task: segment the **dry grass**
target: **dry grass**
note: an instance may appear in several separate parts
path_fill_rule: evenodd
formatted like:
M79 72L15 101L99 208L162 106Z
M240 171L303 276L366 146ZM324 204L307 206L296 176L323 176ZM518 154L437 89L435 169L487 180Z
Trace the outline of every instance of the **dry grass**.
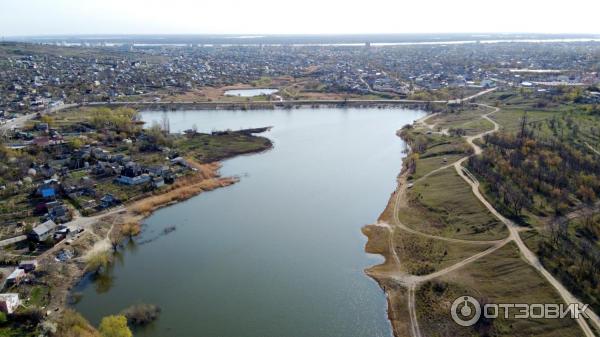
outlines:
M230 185L238 181L234 178L220 178L218 175L218 170L220 166L218 163L202 164L197 163L191 160L187 160L191 165L198 170L196 174L179 179L173 184L167 187L164 193L146 198L135 203L130 208L133 213L137 215L146 215L159 208L170 204L188 199L202 192L212 190Z
M124 236L130 237L137 236L141 231L141 224L138 222L126 222L128 223L121 224L119 229L120 233Z
M86 272L97 273L104 269L108 268L108 267L112 262L112 256L109 252L103 251L104 252L99 252L88 257L86 264L85 270Z
M101 337L98 331L92 327L86 319L78 313L70 309L66 309L61 316L58 322L58 330L54 336L61 337Z
M505 319L502 312L498 318L491 321L488 326L477 324L473 327L463 328L454 323L450 317L450 307L453 300L460 296L469 295L489 303L562 303L562 299L551 285L532 267L524 262L516 245L511 243L495 252L451 273L442 276L431 283L422 285L417 292L417 308L421 327L425 336L444 336L464 337L476 335L501 336L531 336L560 337L567 336L571 337L582 336L581 330L573 319L517 319L513 318ZM517 311L510 309L513 315ZM444 330L444 334L438 333Z

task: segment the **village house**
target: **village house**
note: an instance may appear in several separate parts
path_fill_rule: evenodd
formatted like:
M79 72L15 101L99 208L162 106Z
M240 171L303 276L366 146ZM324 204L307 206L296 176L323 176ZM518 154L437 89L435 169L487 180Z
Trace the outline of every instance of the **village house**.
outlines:
M144 184L145 183L150 182L151 178L150 175L146 174L142 174L142 175L132 177L124 175L119 176L116 180L116 182L121 184L133 186L136 185Z
M35 271L37 269L38 265L38 261L36 260L22 260L19 265L19 269L21 269L27 272Z
M36 195L46 200L54 200L56 197L59 190L59 182L55 179L47 179L37 188Z
M119 203L119 200L116 198L111 194L105 194L100 200L100 208L103 209L109 208Z
M16 268L6 279L6 285L9 286L16 285L20 284L23 279L25 278L26 274L24 270L22 269Z
M32 232L30 233L29 234L29 238L34 241L40 242L45 240L51 236L53 232L56 227L57 226L55 222L51 220L49 220L33 228Z
M15 293L2 293L4 294L0 294L0 311L1 311L7 314L12 314L17 308L20 304L19 294Z
M71 216L69 210L67 206L57 201L56 201L45 204L48 210L48 217L55 222L61 223L63 222L67 222L71 220Z
M165 181L163 177L156 177L152 179L152 187L155 188L159 188L165 185Z
M147 169L149 174L155 177L163 177L171 172L169 166L165 165L158 165L156 166L152 166Z
M100 161L109 161L111 157L110 152L107 151L100 148L92 148L91 151L91 155L96 159Z

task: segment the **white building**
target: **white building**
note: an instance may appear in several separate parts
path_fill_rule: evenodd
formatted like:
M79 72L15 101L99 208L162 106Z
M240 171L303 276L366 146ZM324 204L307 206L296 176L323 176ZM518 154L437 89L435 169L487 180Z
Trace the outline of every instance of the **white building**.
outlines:
M16 293L3 293L5 294L0 294L0 311L1 311L7 314L12 314L20 304L19 295Z
M7 285L16 285L20 283L21 281L26 275L25 271L22 269L17 268L7 277L6 282Z

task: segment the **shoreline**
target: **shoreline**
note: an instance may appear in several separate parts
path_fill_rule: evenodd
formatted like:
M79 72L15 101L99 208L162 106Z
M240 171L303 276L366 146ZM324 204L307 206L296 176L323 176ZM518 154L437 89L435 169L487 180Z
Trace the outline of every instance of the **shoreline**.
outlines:
M384 262L379 264L370 266L364 270L364 273L375 281L380 287L385 295L387 303L387 314L392 330L393 336L397 337L406 336L410 336L410 326L408 318L409 312L405 305L406 301L403 300L408 292L405 288L399 287L387 277L385 271L388 266L394 262L401 263L401 261L392 261L398 258L394 253L391 240L393 233L392 229L385 222L389 220L393 217L394 207L394 203L398 195L406 193L408 171L404 165L404 159L411 155L413 151L406 139L402 138L398 128L396 135L407 144L409 150L402 161L402 167L396 179L397 183L396 189L391 194L387 204L375 223L366 225L361 228L361 232L367 237L367 242L364 249L366 253L379 255L384 258ZM431 112L427 112L425 116L413 122L411 125L421 124L435 114Z
M173 187L158 194L152 194L130 202L107 212L79 219L87 219L85 231L69 245L62 241L38 257L40 263L52 279L57 280L51 285L50 302L47 306L49 319L57 319L66 309L70 308L73 297L72 289L80 282L84 280L89 273L86 269L86 262L93 254L110 253L115 249L111 240L111 233L116 230L120 230L121 226L131 223L139 223L150 217L158 210L186 201L203 193L232 185L240 181L239 177L223 177L219 172L223 161L244 155L260 154L272 149L274 144L270 143L268 147L260 150L237 154L208 163L200 163L193 161L189 161L192 166L198 170L194 175L183 177L181 181L173 183ZM76 252L76 256L66 262L60 262L55 260L56 253L66 248ZM128 237L120 234L121 242L118 244L119 248Z

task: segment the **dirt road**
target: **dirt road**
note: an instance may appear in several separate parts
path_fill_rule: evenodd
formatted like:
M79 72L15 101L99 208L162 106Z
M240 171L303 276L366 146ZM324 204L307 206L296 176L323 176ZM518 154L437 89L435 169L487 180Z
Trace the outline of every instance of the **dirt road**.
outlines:
M503 222L509 231L509 236L503 240L489 241L475 241L454 239L423 233L406 226L399 220L398 213L401 205L406 204L406 175L401 175L398 180L399 186L394 199L393 224L381 223L377 225L387 227L390 235L389 242L389 249L397 268L385 271L383 277L391 278L408 289L408 307L410 322L410 333L412 337L421 337L416 309L415 296L416 290L420 284L454 271L467 265L498 250L510 242L514 242L520 251L523 259L540 273L558 292L565 303L570 304L575 303L581 306L584 304L574 296L555 278L542 266L537 257L524 243L519 234L522 229L513 222L500 214L487 200L480 192L478 179L461 165L471 156L466 156L451 164L439 168L420 178L424 179L435 172L453 167L462 179L470 185L473 193L488 210L496 217ZM453 265L430 274L421 276L409 275L402 271L400 267L400 260L395 250L394 235L397 229L428 238L460 243L493 245L488 249L463 260ZM480 155L483 151L474 141L482 138L486 135L497 132L501 126L488 116L501 110L481 103L477 106L493 109L493 111L481 117L495 125L493 129L465 138L474 151L474 155ZM595 337L594 333L586 321L581 317L577 321L586 337ZM595 313L588 309L589 320L600 329L600 321ZM434 127L426 123L427 117L416 121L430 129Z

